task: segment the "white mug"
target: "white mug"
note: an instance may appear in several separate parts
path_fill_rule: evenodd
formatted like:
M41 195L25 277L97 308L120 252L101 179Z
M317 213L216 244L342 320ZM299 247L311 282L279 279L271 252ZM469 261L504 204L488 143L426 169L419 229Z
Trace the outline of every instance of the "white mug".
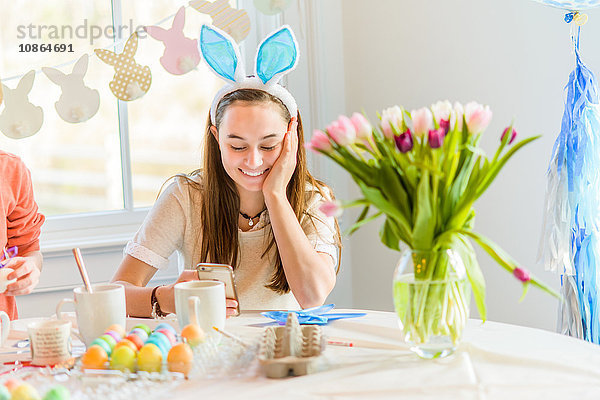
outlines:
M74 294L74 300L70 299L64 299L60 301L56 308L56 314L58 319L62 319L62 314L61 309L67 303L74 303L76 312L78 329L86 346L90 345L92 341L104 334L106 330L110 325L117 324L125 328L126 324L126 307L124 286L117 284L100 284L92 286L92 293L88 292L84 286L78 287L73 290Z
M211 338L216 341L220 341L220 334L212 328L214 326L220 329L224 329L226 317L226 306L225 287L224 282L208 280L194 281L182 282L175 285L174 289L175 305L177 317L179 324L182 329L187 325L195 322L202 328L206 336Z
M54 365L68 361L72 357L71 348L71 338L72 330L70 321L62 320L48 320L31 323L27 326L33 365L41 366Z
M3 311L0 311L0 346L4 346L8 337L10 330L10 321L9 317L7 313Z

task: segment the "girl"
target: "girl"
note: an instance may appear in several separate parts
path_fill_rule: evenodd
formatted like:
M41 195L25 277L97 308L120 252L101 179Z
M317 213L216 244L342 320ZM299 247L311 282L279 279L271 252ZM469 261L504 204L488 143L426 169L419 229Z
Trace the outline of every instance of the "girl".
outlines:
M220 91L213 103L206 128L204 147L204 168L187 175L178 175L159 198L133 240L127 245L125 257L112 280L125 285L128 314L134 316L174 313L174 284L197 278L195 266L198 262L213 262L234 265L236 286L241 309L294 309L321 305L334 287L339 259L340 234L336 219L321 214L319 207L322 201L334 199L328 188L312 177L306 168L303 133L301 121L294 102L278 88L257 86L255 78L244 78ZM175 283L155 288L145 287L157 269L167 265L167 259L173 251L178 251L185 268ZM228 314L233 314L237 305L233 299L227 299ZM222 32L211 27L229 41L235 43ZM204 53L205 59L211 55Z

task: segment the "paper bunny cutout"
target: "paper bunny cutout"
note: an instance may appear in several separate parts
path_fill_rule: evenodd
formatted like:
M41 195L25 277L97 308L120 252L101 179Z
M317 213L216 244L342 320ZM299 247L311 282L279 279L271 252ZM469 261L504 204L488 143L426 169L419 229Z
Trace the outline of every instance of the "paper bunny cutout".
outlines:
M253 2L255 7L262 13L266 15L275 15L280 13L284 11L289 5L291 0L254 0Z
M202 0L192 0L188 4L201 13L210 15L213 21L212 25L226 32L239 43L247 37L250 30L250 19L246 11L242 9L235 9L229 6L229 0L217 0L213 2Z
M287 108L292 117L297 116L297 104L292 95L284 88L277 83L286 74L294 70L298 62L298 46L294 35L290 27L286 25L267 36L258 47L255 63L255 76L246 77L243 63L238 46L234 40L225 32L213 26L203 25L201 31L199 45L204 60L213 71L228 82L216 95L210 108L211 121L215 125L215 111L220 100L227 94L242 88L252 88L265 91L279 98Z
M42 71L50 80L61 87L62 93L59 99L55 104L56 111L61 118L66 121L72 123L80 123L88 120L96 114L99 108L100 100L100 96L98 91L85 86L83 79L87 71L89 56L84 53L75 64L71 74L67 75L55 68L43 67Z
M160 60L161 65L171 74L179 75L184 74L195 68L200 61L200 57L196 39L190 39L184 36L183 31L185 20L185 7L181 7L175 15L172 26L169 31L157 26L148 26L144 28L147 33L156 40L162 41L165 45L165 50Z
M0 115L0 130L6 136L10 138L17 139L25 138L33 135L39 131L43 122L43 111L41 107L36 106L29 102L28 95L33 86L36 71L32 70L23 76L15 89L11 89L3 85L4 99L5 107L3 111Z
M144 95L149 89L152 78L149 66L141 66L135 62L134 57L137 50L138 40L138 35L136 31L129 38L126 43L122 53L118 54L108 50L102 49L94 49L96 54L104 63L115 67L115 74L109 86L114 95L121 100L128 101L134 100Z

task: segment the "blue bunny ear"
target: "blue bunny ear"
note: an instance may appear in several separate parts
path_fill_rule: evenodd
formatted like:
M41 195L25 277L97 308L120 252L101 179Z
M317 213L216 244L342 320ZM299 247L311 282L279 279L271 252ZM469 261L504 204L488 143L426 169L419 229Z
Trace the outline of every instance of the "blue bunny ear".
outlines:
M291 71L296 67L298 60L298 46L294 35L290 27L285 25L270 35L259 45L256 58L256 74L261 80L265 84L270 81L275 84L285 74Z
M238 47L234 40L225 32L213 26L203 25L200 34L199 47L204 59L211 69L220 76L227 80L234 82L243 79L245 75Z

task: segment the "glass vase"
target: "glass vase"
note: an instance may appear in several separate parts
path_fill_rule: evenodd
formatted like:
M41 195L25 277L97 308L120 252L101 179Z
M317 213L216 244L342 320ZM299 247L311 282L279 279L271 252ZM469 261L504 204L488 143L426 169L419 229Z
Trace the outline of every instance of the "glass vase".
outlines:
M458 346L469 314L471 291L463 260L457 251L446 249L435 251L420 251L409 249L403 253L394 273L393 290L395 309L405 342L409 345L411 350L421 357L427 359L441 358L452 354Z

